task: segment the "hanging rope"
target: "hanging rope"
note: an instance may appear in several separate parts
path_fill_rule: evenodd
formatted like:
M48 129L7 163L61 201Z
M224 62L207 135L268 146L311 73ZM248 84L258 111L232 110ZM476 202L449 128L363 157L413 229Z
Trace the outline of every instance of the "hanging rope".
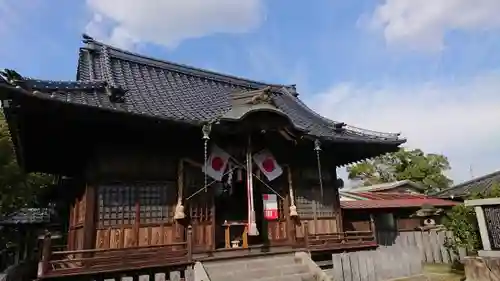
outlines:
M223 176L228 175L238 169L240 169L247 170L245 166L240 162L233 157L231 155L230 158L234 163L234 166L229 168L228 171L223 174ZM216 182L218 181L214 180L210 182L206 181L205 182L204 186L186 198L185 197L185 201L187 201ZM258 178L253 172L252 175L271 191L275 194L281 199L284 200L285 198L281 195L274 189L262 180Z
M202 131L203 135L202 139L204 140L204 189L206 193L207 191L207 183L208 179L207 172L208 150L208 142L210 139L209 134L210 136L211 128L211 123L209 123L204 125L203 124Z
M194 197L195 196L202 191L207 189L208 187L217 182L217 180L214 180L209 183L205 185L199 189L195 192L193 193L185 199L187 201ZM222 175L224 176L230 173L239 168L241 168L240 166L236 166L232 168Z
M184 161L181 159L178 164L178 176L177 174L178 180L178 201L175 209L174 218L176 220L181 220L185 218L184 206L183 206L182 202L184 183Z
M314 143L314 150L316 151L316 155L318 171L319 180L321 197L323 197L323 186L322 171L320 158L321 144L319 140L317 138Z
M293 190L292 173L290 165L289 165L287 170L288 174L289 191L290 197L290 206L289 210L290 214L290 217L297 217L298 215L297 210L295 204L294 194Z
M275 194L280 198L283 200L284 200L284 197L281 195L274 189L257 176L256 174L251 171L248 171L246 167L246 165L244 165L236 159L234 157L230 156L230 159L234 161L236 164L240 166L249 173L249 172L258 180L271 191Z

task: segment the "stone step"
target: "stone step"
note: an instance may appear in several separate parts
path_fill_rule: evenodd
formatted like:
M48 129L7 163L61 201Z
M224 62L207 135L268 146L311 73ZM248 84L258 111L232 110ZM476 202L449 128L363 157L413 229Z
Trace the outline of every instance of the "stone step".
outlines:
M310 271L306 265L298 264L288 264L288 265L276 267L270 266L263 268L258 268L238 270L215 270L207 272L209 276L212 281L232 279L237 280L251 280L264 278L277 277L282 277L286 276L307 273Z
M281 255L279 256L250 258L226 260L227 261L220 261L204 262L203 264L208 273L210 271L220 270L224 270L239 271L245 269L253 269L269 267L277 267L286 265L291 264L295 264L298 260L292 255Z
M317 281L312 273L299 273L301 274L297 274L282 276L276 277L264 278L252 280L253 281Z
M211 281L315 281L314 275L310 273L297 273L299 274L295 274L280 276L273 276L258 278L247 279L243 277L239 276L229 276L221 278L216 279L214 278L210 278Z

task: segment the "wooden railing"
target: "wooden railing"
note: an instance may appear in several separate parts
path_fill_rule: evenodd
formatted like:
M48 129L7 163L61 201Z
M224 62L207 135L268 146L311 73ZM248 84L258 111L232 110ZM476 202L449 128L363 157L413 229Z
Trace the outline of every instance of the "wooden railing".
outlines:
M377 246L377 243L375 233L372 231L353 231L339 232L323 234L309 234L307 222L304 222L304 246L308 251L313 250L323 250L346 249L352 248L371 247Z
M100 274L100 273L141 269L153 267L159 267L189 264L193 262L193 253L192 248L193 242L193 238L191 226L188 226L187 237L185 242L134 247L106 249L91 249L68 251L52 251L50 233L46 234L44 239L42 253L42 258L38 266L38 272L37 274L39 278L85 274Z

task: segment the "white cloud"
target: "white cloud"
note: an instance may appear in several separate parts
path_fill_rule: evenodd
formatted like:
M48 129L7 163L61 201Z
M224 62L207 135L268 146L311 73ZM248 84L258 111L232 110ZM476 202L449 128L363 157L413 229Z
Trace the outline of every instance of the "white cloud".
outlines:
M385 0L385 2L377 7L371 17L371 25L382 29L387 43L392 44L403 44L407 47L418 48L423 48L429 50L438 50L444 47L444 38L447 31L460 30L464 31L477 30L484 30L500 28L500 1L494 0Z
M142 1L128 0L87 0L87 4L93 15L86 27L86 31L92 36L119 46L128 48L139 42L152 43L172 48L184 40L219 33L241 33L250 31L258 27L264 17L264 9L261 0L181 0L146 0Z
M475 177L490 172L500 167L500 145L500 121L500 72L494 72L475 77L463 82L430 82L424 85L386 85L378 87L372 86L361 86L348 83L337 85L325 92L315 96L307 102L320 113L332 119L342 121L352 125L376 130L392 132L401 132L408 140L407 146L413 148L420 148L427 152L441 153L449 157L452 167L451 177L457 181L468 179L470 175L469 169L472 165Z

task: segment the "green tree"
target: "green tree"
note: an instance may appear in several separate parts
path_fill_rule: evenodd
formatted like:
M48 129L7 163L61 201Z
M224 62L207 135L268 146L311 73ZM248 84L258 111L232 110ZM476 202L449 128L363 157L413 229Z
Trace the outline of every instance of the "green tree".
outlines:
M446 215L444 222L445 227L453 233L453 237L446 240L446 246L457 254L459 249L464 249L469 253L475 253L481 246L480 234L478 229L476 215L473 207L468 207L463 204L460 204L453 207ZM500 197L500 183L493 183L493 184L487 193L476 193L470 196L469 199L479 199Z
M358 164L352 165L347 168L349 179L361 180L364 186L382 183L403 180L410 180L420 184L425 188L427 193L435 192L450 186L452 182L444 173L450 169L450 164L445 156L438 154L427 154L419 149L409 150L402 148L399 151L381 156L370 160L366 160Z
M22 169L18 165L8 126L3 113L0 113L0 201L0 217L22 207L31 207L36 205L37 201L37 197L43 190L52 181L52 177L48 175L36 173L24 173Z

